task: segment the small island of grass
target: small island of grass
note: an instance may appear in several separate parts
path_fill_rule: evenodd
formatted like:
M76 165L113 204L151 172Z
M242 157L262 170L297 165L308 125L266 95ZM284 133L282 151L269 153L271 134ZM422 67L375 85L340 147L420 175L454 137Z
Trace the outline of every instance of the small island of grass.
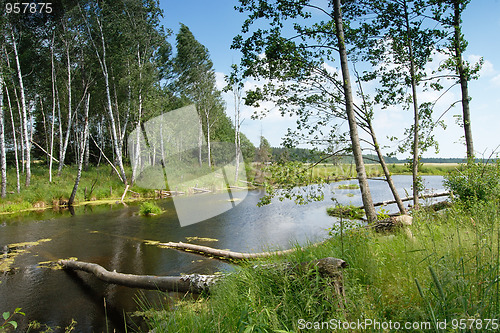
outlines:
M163 212L161 208L154 203L152 202L143 202L140 207L139 214L142 216L153 216L161 214Z

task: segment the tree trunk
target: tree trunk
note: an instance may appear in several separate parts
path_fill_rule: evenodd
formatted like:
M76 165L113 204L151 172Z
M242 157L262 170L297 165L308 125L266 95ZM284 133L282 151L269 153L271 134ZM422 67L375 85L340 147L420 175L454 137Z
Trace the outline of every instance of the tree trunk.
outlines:
M16 40L14 35L13 28L11 28L11 35L14 52L15 57L16 61L17 71L19 81L21 98L21 107L23 123L22 125L24 133L25 156L26 158L26 175L25 186L30 186L31 170L30 165L31 163L30 158L31 146L28 133L28 118L26 105L24 85L22 75L20 61L18 53Z
M210 131L210 127L209 116L209 112L205 112L207 124L207 150L208 166L211 167L211 150Z
M460 29L461 18L460 1L453 1L454 9L454 32L453 43L455 54L456 68L459 75L459 80L460 82L462 99L461 100L463 112L463 120L466 144L467 152L467 158L472 159L474 156L473 140L471 128L470 110L468 88L468 78L463 65L462 52L460 44L461 44L461 27Z
M201 117L199 115L199 124L198 143L198 159L199 165L201 168L202 164L202 143L203 133Z
M348 64L346 48L344 42L344 35L342 23L341 7L340 0L334 0L334 14L340 59L342 72L344 95L345 93L346 110L350 131L350 135L354 157L356 165L357 175L361 191L364 208L368 221L372 222L377 219L377 215L373 203L368 183L360 144L355 116Z
M441 192L429 194L420 195L420 198L434 198L438 197L449 196L451 192L444 191L446 192ZM391 204L398 203L394 200L388 200L384 201L375 203L374 204L375 207L380 206L385 206ZM408 197L400 199L402 202L407 201L411 201L414 199L412 195ZM359 207L357 208L361 208L363 207Z
M234 185L237 186L238 182L240 161L239 160L241 147L240 146L240 109L241 93L239 89L235 86L233 93L234 93L235 111L235 168Z
M364 118L376 152L379 159L379 162L382 168L387 182L389 186L399 210L401 214L405 214L406 210L392 179L391 173L389 171L376 136L373 126L372 121L372 117L368 109L368 108L363 90L356 68L354 68L358 81L360 93L363 101Z
M105 51L103 51L103 73L105 80L106 93L107 101L107 109L110 120L112 139L116 156L116 159L124 184L127 184L127 181L123 164L122 155L119 145L116 127L115 120L113 112L110 91L109 80L109 76L106 64L105 54L106 55ZM101 30L103 49L105 46L104 37Z
M12 126L14 151L16 168L16 173L17 181L16 185L17 193L20 193L20 173L19 166L18 149L16 133L15 120L14 122L12 107L9 91L7 86L5 86L6 96L7 94L7 99L9 107L10 114Z
M211 289L224 275L219 274L211 275L192 274L180 276L162 276L138 275L118 273L115 271L111 272L97 264L83 262L71 260L60 260L58 263L66 269L79 270L95 275L99 279L105 282L135 288L154 290L200 293L204 292L209 293ZM266 265L257 265L253 268L289 271L296 271L314 269L323 277L333 279L336 286L336 291L338 295L344 296L343 287L342 269L347 266L347 262L336 258L328 257L295 265L290 263Z
M6 169L6 160L5 139L5 135L4 133L5 129L4 122L5 124L4 118L3 97L4 83L3 78L3 74L0 70L0 152L1 186L0 192L2 199L6 197L7 176L6 174L7 170Z
M419 203L419 195L418 197L419 189L418 169L419 157L419 108L417 98L417 86L415 68L414 60L413 55L413 46L410 33L410 26L406 0L404 2L404 11L407 35L407 44L409 56L410 71L412 91L412 96L414 115L414 134L412 152L413 156L412 165L413 195L414 199L414 207L418 207Z
M68 82L68 111L67 130L62 147L61 146L60 154L58 172L58 176L60 176L63 168L64 164L65 157L69 141L72 124L72 93L71 84L72 86L71 65L69 51L69 47L67 44L66 53L67 62ZM62 138L63 133L62 131L61 118L60 120L60 137Z
M77 177L76 177L74 186L70 197L68 201L68 206L72 205L74 201L80 180L82 171L85 148L87 142L88 130L88 116L90 104L90 93L88 93L85 106L85 117L83 137L82 143L82 147L79 161L78 168Z
M53 36L51 48L51 68L52 90L52 111L51 128L50 153L51 157L49 157L49 182L52 183L52 168L53 162L52 157L53 155L54 137L55 115L56 105L55 73L54 58L54 45L55 33Z
M84 170L87 171L88 171L89 164L90 146L90 139L88 134L85 140L85 147L84 164Z
M109 79L109 74L106 61L106 45L101 23L97 16L97 24L100 32L100 36L102 45L102 58L97 47L92 38L92 42L100 65L104 78L106 97L107 102L106 109L108 113L110 120L110 128L113 146L113 151L116 156L113 157L117 161L121 176L121 178L125 185L128 184L123 164L122 154L118 140L115 118L113 112L113 108L111 98L110 86ZM90 32L90 28L87 23L87 28L89 32L89 36L92 36L92 33ZM85 17L82 12L82 14L85 20Z
M401 214L405 214L406 210L392 179L392 177L386 163L375 134L372 124L370 119L368 122L370 132L378 158L382 168L388 184L395 200L398 206L398 208Z
M219 259L234 260L240 260L260 258L274 256L279 256L291 253L297 250L294 248L287 250L270 252L252 253L245 253L237 252L226 250L215 249L210 247L197 245L188 243L178 242L168 242L166 243L157 243L161 247L173 248L175 249L187 252L194 252L202 255L207 256L215 257Z

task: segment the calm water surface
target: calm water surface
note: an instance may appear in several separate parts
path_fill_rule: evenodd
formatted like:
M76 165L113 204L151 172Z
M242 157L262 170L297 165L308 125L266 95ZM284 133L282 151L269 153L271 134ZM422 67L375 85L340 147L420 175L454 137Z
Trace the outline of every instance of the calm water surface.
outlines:
M336 219L326 215L326 207L333 205L330 198L334 196L339 203L361 205L359 190L340 190L336 188L339 184L357 182L346 181L329 185L323 202L314 202L304 206L298 206L289 201L273 201L270 205L258 208L256 204L262 195L259 191L251 191L241 203L229 211L206 221L185 227L180 227L171 199L157 202L168 212L160 216L149 218L138 216L138 204L125 207L120 205L82 208L73 217L66 213L54 213L49 211L0 220L0 251L8 244L36 241L42 239L51 240L32 247L28 251L16 257L11 271L0 276L0 313L20 307L26 314L25 318L17 317L22 330L31 321L35 320L51 327L65 327L75 320L77 332L91 332L124 331L124 314L137 310L138 290L104 283L84 272L73 273L41 267L38 263L73 257L80 260L99 264L108 269L124 273L158 275L178 275L182 273L209 273L232 269L228 264L196 255L147 245L144 240L185 242L191 237L204 237L218 240L211 242L195 240L194 243L236 251L247 252L288 248L298 243L314 242L325 238ZM371 180L370 187L374 201L390 200L392 196L386 183L378 180ZM402 197L411 192L411 176L394 176L394 180ZM423 177L426 187L435 191L442 191L442 176ZM156 292L145 292L146 297L152 300L160 297ZM395 211L394 205L383 208Z

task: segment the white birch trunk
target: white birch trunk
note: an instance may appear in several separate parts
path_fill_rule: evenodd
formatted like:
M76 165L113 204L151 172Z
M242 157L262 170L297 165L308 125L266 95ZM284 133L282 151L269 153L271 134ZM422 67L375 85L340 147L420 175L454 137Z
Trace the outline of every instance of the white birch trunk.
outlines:
M340 0L334 0L334 14L336 26L336 32L338 40L339 55L340 57L343 82L343 88L345 95L346 110L349 126L352 148L356 165L357 176L360 187L365 213L369 222L373 222L377 220L377 215L373 203L367 179L359 138L353 105L352 91L348 66L347 51L344 42L344 35Z
M209 121L209 112L205 112L206 116L207 126L207 148L208 166L211 167L211 149L210 132L210 126L211 128Z
M236 82L233 87L234 98L235 108L235 176L234 178L235 184L233 185L238 186L239 169L240 145L240 109L241 95L241 91L238 87Z
M30 163L30 155L31 147L30 140L28 134L28 119L25 96L24 86L21 69L16 40L12 28L11 29L11 35L14 52L15 57L16 61L17 71L19 81L21 98L21 107L23 124L22 125L24 133L24 143L26 163L25 170L26 170L26 174L25 187L30 185L31 172Z
M52 109L51 132L50 148L49 167L49 182L52 183L52 170L53 162L52 158L53 154L54 138L55 113L56 107L56 101L55 78L54 55L54 43L55 33L52 40L51 51L51 65L52 87Z
M71 88L72 84L71 69L71 65L69 51L69 47L67 44L66 53L67 62L68 82L68 110L67 131L60 151L60 155L58 171L58 176L60 176L64 165L64 162L68 144L69 142L70 134L72 123L72 90ZM60 134L61 140L63 134L62 130L61 121L60 122Z
M140 134L141 130L142 105L142 89L139 89L139 95L138 97L139 101L138 110L138 120L136 130L135 154L133 163L132 178L131 182L134 183L136 179L137 175L137 170L141 156ZM137 55L138 59L139 71L139 76L141 82L142 80L142 71L141 60L139 51L138 49ZM129 107L130 109L131 93L131 87L129 82L128 90L129 96Z
M16 131L15 120L14 122L12 107L10 96L7 86L5 86L5 89L11 118L13 137L14 150L15 158L16 169L17 183L16 185L17 193L20 193L20 175L19 164L18 149Z
M199 117L199 123L198 148L198 157L199 165L201 168L202 164L202 142L203 134L201 117Z
M107 102L107 109L110 120L111 131L114 148L116 156L116 160L123 180L126 185L127 181L123 164L122 156L120 146L118 140L115 118L113 112L109 80L109 73L107 68L106 59L106 53L105 40L101 25L98 19L103 51L102 60L100 57L96 47L96 53L97 53L105 81L105 86Z
M419 190L418 173L419 151L419 110L417 98L417 86L415 68L414 60L413 55L413 46L412 42L410 38L410 26L406 0L404 2L404 11L407 35L407 45L409 56L410 71L412 91L412 96L414 115L414 131L413 148L412 155L413 153L412 170L413 186L414 207L419 207Z
M4 73L0 72L0 157L1 165L0 170L1 168L1 188L0 190L2 199L6 197L7 176L6 173L6 160L5 139L5 135L4 133L5 129L4 122L3 99L3 89L4 83L3 78L3 74Z
M88 133L88 118L90 99L90 93L88 93L85 106L85 116L84 129L82 143L82 147L79 160L78 167L77 177L76 177L74 186L70 197L68 201L68 205L70 206L73 204L76 194L80 180L82 171L84 155L87 141Z

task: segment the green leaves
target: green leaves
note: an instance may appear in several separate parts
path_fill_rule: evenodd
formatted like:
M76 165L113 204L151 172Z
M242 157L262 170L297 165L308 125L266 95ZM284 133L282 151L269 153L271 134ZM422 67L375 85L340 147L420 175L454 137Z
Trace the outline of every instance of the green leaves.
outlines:
M6 328L9 326L11 326L15 329L17 329L18 325L16 321L10 320L16 315L20 315L25 316L25 312L21 312L21 308L16 308L12 314L9 312L4 312L2 315L4 322L0 327L0 331L4 331L1 329Z

